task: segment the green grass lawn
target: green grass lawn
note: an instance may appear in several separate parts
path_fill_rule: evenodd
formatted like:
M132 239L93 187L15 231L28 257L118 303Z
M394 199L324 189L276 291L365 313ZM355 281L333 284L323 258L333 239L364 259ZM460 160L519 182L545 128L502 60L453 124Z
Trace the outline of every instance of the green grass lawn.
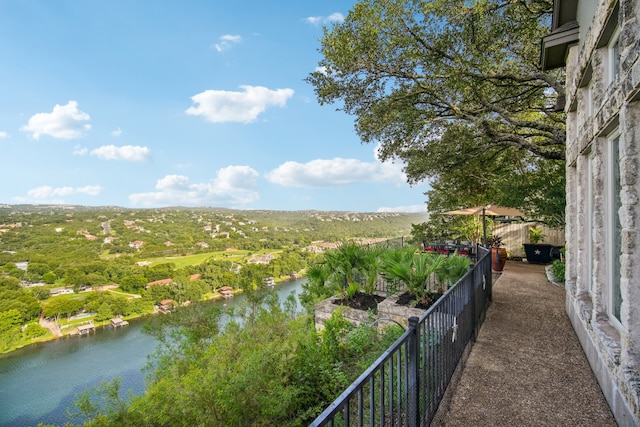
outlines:
M249 258L250 254L255 254L272 253L275 255L282 251L266 250L256 252L245 250L227 250L225 251L221 251L182 256L172 256L156 258L147 260L153 265L156 265L166 263L173 263L177 269L183 268L187 266L197 266L210 259L221 260L225 260L239 263L244 262Z

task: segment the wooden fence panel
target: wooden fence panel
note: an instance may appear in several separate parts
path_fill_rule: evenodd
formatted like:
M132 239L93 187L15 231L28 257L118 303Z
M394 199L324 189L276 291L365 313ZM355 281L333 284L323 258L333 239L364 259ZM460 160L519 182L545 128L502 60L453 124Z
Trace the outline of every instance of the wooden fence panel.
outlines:
M493 229L493 234L502 237L503 242L507 251L509 257L525 257L523 243L529 243L529 228L534 226L543 230L544 237L541 243L550 244L556 246L565 246L565 235L564 228L551 228L544 225L533 222L514 222L512 223L495 223Z

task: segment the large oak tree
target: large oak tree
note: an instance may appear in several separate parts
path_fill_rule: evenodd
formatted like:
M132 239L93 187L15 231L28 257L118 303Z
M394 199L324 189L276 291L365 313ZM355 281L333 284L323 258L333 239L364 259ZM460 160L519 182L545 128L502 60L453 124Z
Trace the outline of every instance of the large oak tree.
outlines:
M547 32L552 0L491 0L469 1L447 0L362 0L356 4L343 22L325 29L320 51L323 56L318 69L306 79L314 86L320 103L336 103L340 109L354 116L356 129L363 142L379 142L381 160L399 158L406 161L409 182L414 184L426 178L445 185L459 180L460 171L483 169L483 177L476 184L476 194L487 199L483 203L500 202L525 209L534 214L549 215L530 184L552 174L563 174L565 139L564 113L556 108L557 100L564 98L564 75L560 72L545 72L540 67L540 40ZM550 217L562 217L563 197L551 202L555 210ZM555 197L564 184L563 178L557 178L550 192Z

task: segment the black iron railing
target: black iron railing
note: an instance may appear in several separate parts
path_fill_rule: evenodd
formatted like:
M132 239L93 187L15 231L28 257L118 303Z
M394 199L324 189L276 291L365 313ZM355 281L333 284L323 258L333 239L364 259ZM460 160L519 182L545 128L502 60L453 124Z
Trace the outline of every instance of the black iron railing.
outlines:
M408 330L371 365L363 374L315 419L311 426L417 426L428 425L433 418L467 344L476 337L491 298L492 280L490 250L477 246L478 261L470 271L453 286L432 306L420 317L410 317Z

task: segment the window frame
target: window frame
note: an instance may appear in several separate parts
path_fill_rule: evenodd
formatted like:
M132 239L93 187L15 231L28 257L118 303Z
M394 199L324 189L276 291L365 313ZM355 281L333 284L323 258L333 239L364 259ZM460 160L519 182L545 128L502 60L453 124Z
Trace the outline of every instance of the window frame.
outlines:
M607 45L607 77L608 84L615 82L617 77L620 73L620 66L621 62L620 53L620 48L619 44L620 40L620 28L618 24L615 29Z
M585 246L585 256L587 276L585 289L590 296L594 297L594 264L593 260L594 250L594 246L593 235L595 206L594 185L593 165L594 159L594 152L589 152L586 156L586 172L585 170L586 188L585 221L584 228L586 245Z
M621 206L620 161L619 151L622 140L622 136L619 129L615 129L606 137L606 177L605 181L606 207L606 256L605 263L607 267L607 285L606 290L607 298L606 311L609 319L618 329L622 329L621 316L621 304L622 300L621 291L621 243L619 210Z

